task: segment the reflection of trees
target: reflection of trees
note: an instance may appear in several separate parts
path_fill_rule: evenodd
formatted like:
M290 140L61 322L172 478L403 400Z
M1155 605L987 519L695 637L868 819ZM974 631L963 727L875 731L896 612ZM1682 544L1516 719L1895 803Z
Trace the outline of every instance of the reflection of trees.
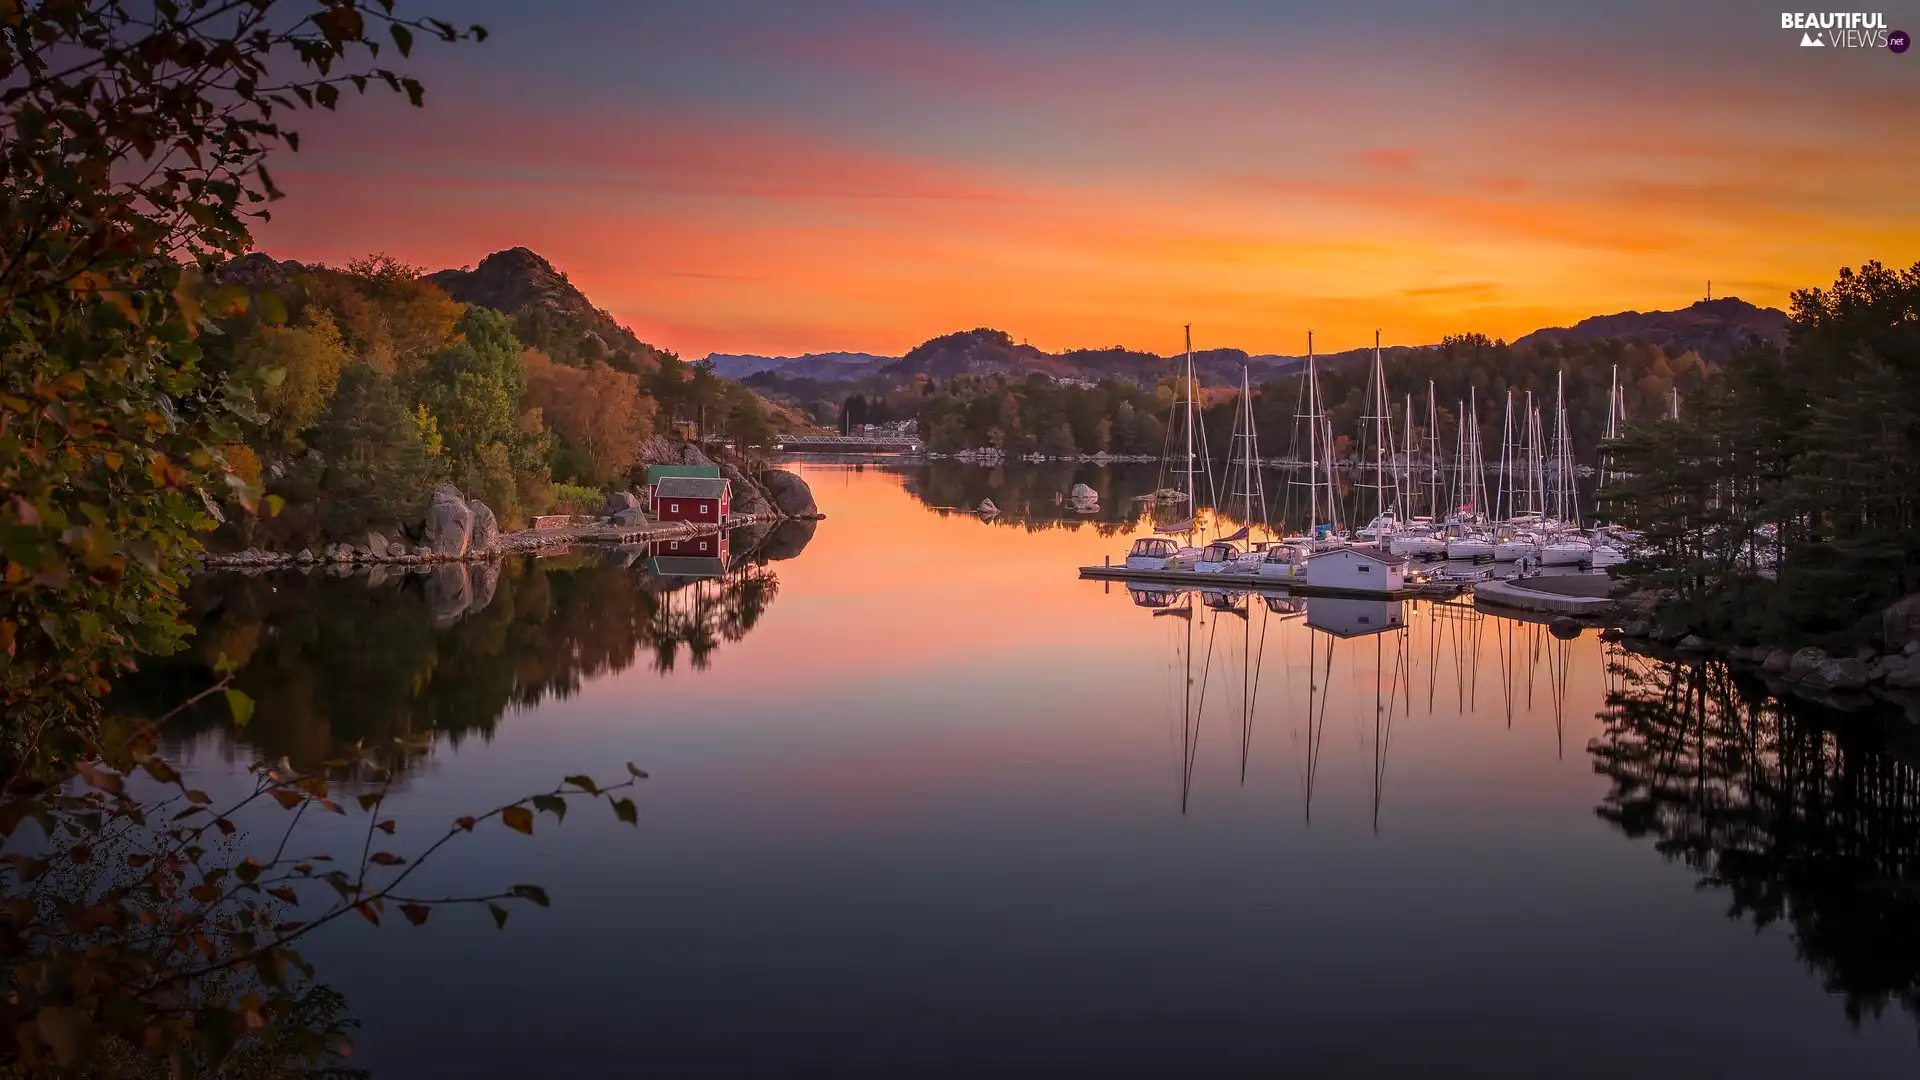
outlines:
M241 664L235 683L256 700L255 717L240 738L263 755L311 765L362 739L371 747L401 735L439 734L456 743L471 734L489 738L508 710L574 694L591 679L621 672L645 654L656 671L671 671L683 647L696 669L704 668L721 645L743 639L778 593L778 579L762 560L745 557L719 577L702 580L653 578L644 559L625 567L620 558L591 553L563 558L510 560L502 565L490 599L451 621L435 601L433 575L404 575L385 581L367 576L273 574L251 578L229 575L200 579L194 589L199 634L191 651L146 665L122 690L129 712L154 714L210 682L212 665L223 655ZM230 725L224 708L205 707L180 716L168 734L183 738Z
M1729 918L1751 919L1758 928L1786 919L1800 956L1843 1001L1853 1021L1895 1002L1920 1018L1920 788L1911 759L1895 753L1882 726L1849 716L1827 726L1809 712L1790 710L1754 687L1739 685L1721 663L1630 666L1617 669L1621 687L1609 695L1605 733L1590 745L1597 770L1614 784L1597 811L1631 837L1649 837L1665 856L1685 861L1706 884L1729 892Z

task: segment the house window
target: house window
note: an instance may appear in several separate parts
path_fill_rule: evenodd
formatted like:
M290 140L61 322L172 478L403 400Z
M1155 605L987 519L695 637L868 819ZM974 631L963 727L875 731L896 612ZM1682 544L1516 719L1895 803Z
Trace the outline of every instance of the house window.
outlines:
M680 541L670 541L670 550L678 550L680 546Z
M699 513L703 515L708 514L710 510L710 504L702 503L699 508Z
M679 513L679 503L671 503L669 509L671 513Z
M1370 616L1359 616L1357 621L1361 624L1370 624Z
M1360 565L1356 568L1361 572L1371 572L1371 567L1367 565Z

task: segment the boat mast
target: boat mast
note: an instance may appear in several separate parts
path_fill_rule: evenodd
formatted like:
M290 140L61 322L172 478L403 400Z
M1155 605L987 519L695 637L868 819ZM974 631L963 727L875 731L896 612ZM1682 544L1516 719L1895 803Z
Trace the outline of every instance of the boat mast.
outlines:
M1310 436L1309 444L1310 452L1309 465L1310 515L1308 535L1312 535L1319 522L1319 440L1320 431L1319 398L1316 361L1314 356L1313 333L1308 330L1308 388L1307 419Z
M1509 387L1506 394L1503 422L1503 438L1502 453L1497 480L1495 514L1497 519L1510 521L1514 515L1513 505L1514 497L1511 474L1512 468L1512 412L1513 396ZM1500 506L1503 501L1506 511L1503 519L1500 515Z
M1197 488L1194 482L1195 452L1193 422L1194 418L1193 397L1193 367L1191 341L1191 328L1188 324L1184 327L1186 342L1184 394L1186 401L1185 409L1186 475L1190 526L1197 518Z
M1445 516L1441 511L1439 504L1439 482L1440 460L1438 455L1437 426L1437 406L1435 398L1435 383L1430 379L1429 386L1429 419L1428 432L1429 454L1429 508L1436 521L1443 521Z

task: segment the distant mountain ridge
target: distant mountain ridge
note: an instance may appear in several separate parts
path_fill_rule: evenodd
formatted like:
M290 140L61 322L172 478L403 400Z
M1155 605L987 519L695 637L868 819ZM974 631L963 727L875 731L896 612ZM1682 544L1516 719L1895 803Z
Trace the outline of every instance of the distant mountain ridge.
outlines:
M944 380L956 375L1042 372L1057 378L1095 382L1110 375L1144 384L1175 373L1183 359L1115 346L1102 349L1075 349L1052 353L1016 341L1003 330L981 328L933 337L897 359L862 353L825 353L789 358L713 353L717 373L769 386L782 381L855 382L877 375L902 383L922 374ZM1656 345L1677 353L1694 352L1711 361L1725 360L1753 337L1784 345L1789 321L1785 312L1730 298L1699 302L1678 311L1627 312L1591 317L1568 327L1541 328L1512 342L1516 350L1535 351L1544 346L1617 339ZM1196 374L1210 384L1238 382L1244 365L1256 381L1288 373L1306 364L1306 355L1250 354L1238 349L1222 348L1194 352ZM1317 354L1320 361L1334 366L1373 352L1364 348ZM1436 345L1402 346L1382 349L1385 359Z

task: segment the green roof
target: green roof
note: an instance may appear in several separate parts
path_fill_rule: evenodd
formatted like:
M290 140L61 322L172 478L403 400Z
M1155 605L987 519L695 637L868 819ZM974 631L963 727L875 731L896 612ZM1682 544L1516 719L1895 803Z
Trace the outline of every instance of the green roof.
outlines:
M649 465L647 472L647 484L651 486L666 477L684 477L714 479L719 479L722 475L718 466L676 465Z

